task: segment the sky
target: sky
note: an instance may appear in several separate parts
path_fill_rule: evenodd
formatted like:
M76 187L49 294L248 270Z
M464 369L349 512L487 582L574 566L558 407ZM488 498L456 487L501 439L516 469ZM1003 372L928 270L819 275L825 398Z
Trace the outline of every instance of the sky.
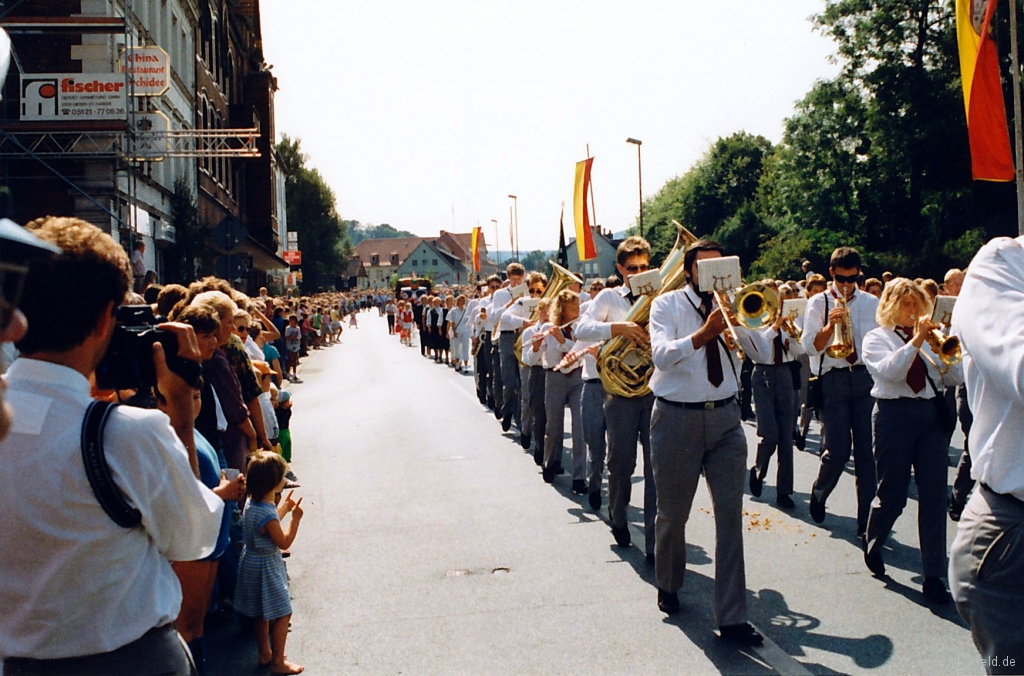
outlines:
M834 76L833 44L814 30L808 18L823 8L823 0L673 0L541 0L431 0L262 0L263 50L277 77L276 132L301 140L301 147L334 191L340 216L366 223L387 223L423 236L436 236L441 229L465 233L480 224L492 251L497 219L501 249L509 250L511 193L517 196L520 251L556 248L560 208L564 201L567 238L573 237L572 195L575 163L592 154L596 222L615 233L635 223L639 208L637 146L626 143L627 136L641 140L643 197L653 196L667 180L685 173L719 137L743 131L780 141L786 119L815 80Z

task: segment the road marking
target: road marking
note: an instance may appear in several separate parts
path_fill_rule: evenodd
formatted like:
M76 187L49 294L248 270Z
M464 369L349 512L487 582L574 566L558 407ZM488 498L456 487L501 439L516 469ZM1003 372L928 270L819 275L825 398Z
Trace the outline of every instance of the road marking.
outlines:
M764 645L754 648L755 652L777 672L782 676L813 676L811 672L790 655L784 651L759 628L755 627L764 638Z

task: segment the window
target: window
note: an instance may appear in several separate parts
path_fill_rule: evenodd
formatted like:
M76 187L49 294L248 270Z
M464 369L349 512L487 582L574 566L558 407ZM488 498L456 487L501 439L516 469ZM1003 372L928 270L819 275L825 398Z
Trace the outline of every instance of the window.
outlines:
M436 267L437 265L438 267L438 259L432 259L432 266Z
M413 259L411 262L411 264L414 268L415 267L418 265L418 261L417 259Z

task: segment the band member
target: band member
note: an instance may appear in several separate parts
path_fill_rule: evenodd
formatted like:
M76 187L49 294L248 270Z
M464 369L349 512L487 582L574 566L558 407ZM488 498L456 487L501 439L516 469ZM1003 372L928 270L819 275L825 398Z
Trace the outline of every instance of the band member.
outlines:
M500 373L501 397L495 397L501 409L502 431L508 431L514 421L517 427L521 429L519 402L519 365L515 353L515 344L523 326L504 328L502 324L502 317L512 309L517 300L512 298L510 289L523 283L525 272L524 267L518 263L511 263L506 267L508 286L499 290L494 296L492 310L497 316L494 328L498 337L499 359L496 373Z
M496 417L500 418L501 388L498 348L493 338L493 333L497 318L493 312L494 297L501 289L501 279L496 274L487 278L488 294L481 302L481 341L479 352L481 363L479 367L486 375L484 379L486 405L494 411Z
M427 344L425 326L425 317L426 309L423 302L425 297L421 297L414 294L411 299L413 313L417 331L419 335L419 339L421 351L421 356L427 357Z
M742 502L747 446L737 402L739 362L722 337L727 322L713 295L699 292L698 260L722 257L723 249L716 241L700 240L686 250L683 267L690 283L683 289L662 294L653 299L649 324L654 367L650 386L656 398L651 419L652 466L658 488L655 567L659 609L670 615L679 611L678 591L683 585L686 563L685 529L700 475L704 475L713 503L716 530L715 563L715 609L721 637L750 645L763 643L760 634L748 623L743 545ZM740 345L748 353L756 351L747 330L736 330Z
M953 388L963 381L960 363L939 371L939 357L926 342L929 332L940 328L930 320L932 302L920 286L907 278L894 278L884 289L877 312L878 327L865 334L863 359L874 381L872 395L876 401L874 413L874 454L878 478L876 494L871 506L864 543L864 559L869 569L880 578L885 572L882 551L893 525L906 505L912 467L918 494L918 527L924 578L923 593L930 601L947 604L950 598L941 580L946 571L946 492L949 439L940 421L936 406L947 406L941 391L942 384Z
M542 360L541 343L536 343L532 340L534 335L551 327L550 318L551 298L543 298L539 303L537 309L538 323L525 329L523 335L523 359L530 369L528 406L530 411L535 464L542 467L544 456L544 437L546 429L545 386L546 375Z
M857 250L849 247L839 247L831 255L829 272L834 281L826 291L808 300L801 343L805 351L812 356L822 356L818 366L824 400L822 416L824 439L819 471L811 492L809 510L814 522L824 522L826 501L839 480L851 453L851 433L854 460L857 498L857 536L862 536L866 528L869 509L876 489L876 476L872 447L871 418L874 402L871 391L874 384L862 360L862 340L867 332L877 327L876 314L878 299L858 289L856 283L861 271L861 260ZM852 326L853 350L844 358L829 357L825 352L834 341L837 328L848 316ZM845 299L845 308L839 298Z
M571 350L575 341L573 327L579 315L579 295L565 288L555 297L551 314L551 328L532 337L535 344L543 334L541 349L543 365L545 369L545 396L546 424L544 440L543 480L550 484L556 474L561 474L564 424L564 410L568 406L571 414L572 436L572 491L578 494L586 494L586 450L583 436L581 408L583 383L581 371L577 368L565 374L555 368Z
M604 393L604 420L607 427L608 453L608 482L609 514L613 536L618 546L629 546L631 542L627 519L627 509L631 499L632 476L636 466L637 438L642 446L644 465L644 498L645 552L650 563L654 558L654 518L656 510L656 487L650 465L650 420L654 400L653 395L631 398ZM616 256L618 273L626 283L621 287L604 289L589 304L576 329L577 340L597 342L621 336L634 343L645 345L649 342L647 332L638 323L624 321L635 301L628 282L631 276L649 270L650 246L643 238L631 236L619 245ZM597 412L592 408L596 396L587 396L588 408L585 414L592 439L598 434ZM584 378L588 379L591 389L600 385L596 365L585 363ZM598 472L600 443L596 443L591 452L595 456L591 476ZM590 496L590 505L600 509L600 495ZM599 481L595 491L601 490Z
M953 316L953 331L961 340L968 399L974 418L970 431L972 474L979 486L969 499L950 550L949 581L958 611L971 629L972 637L989 673L1013 673L1024 665L1024 624L1021 620L1021 609L1024 605L1024 546L1024 458L1020 450L1024 432L1024 342L1019 338L1024 332L1024 239L997 238L984 246L970 263Z
M523 449L530 449L532 426L532 410L529 406L529 387L530 367L523 358L518 366L520 371L519 380L520 442ZM531 312L525 309L523 302L525 297L517 300L513 307L504 313L499 323L499 328L503 330L514 330L521 336L525 335L525 329L535 324L530 318ZM546 290L547 278L542 272L531 272L526 277L529 298L539 300ZM524 349L520 356L525 357L525 348L526 344L525 339L520 344Z
M793 367L802 352L799 342L783 330L788 320L781 310L775 322L758 333L759 342L758 349L747 354L754 364L752 379L753 397L757 412L757 433L760 438L754 466L750 468L749 485L752 495L760 497L771 458L777 451L776 504L783 509L793 508L793 436L798 400L799 381Z

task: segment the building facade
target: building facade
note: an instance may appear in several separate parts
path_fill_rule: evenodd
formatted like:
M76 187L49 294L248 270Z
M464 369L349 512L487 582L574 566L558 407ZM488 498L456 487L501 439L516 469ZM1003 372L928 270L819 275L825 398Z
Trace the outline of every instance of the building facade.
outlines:
M616 255L617 249L622 240L614 238L611 232L602 230L599 226L592 226L594 244L597 252L596 258L580 262L575 238L567 242L565 254L569 270L581 276L586 280L597 278L604 278L617 273L616 262Z
M438 275L432 278L436 283L469 284L474 278L471 243L472 233L454 233L442 230L438 237L430 238L413 237L364 240L355 247L354 255L361 260L365 268L370 289L388 287L394 275L406 276L414 272L419 275ZM481 234L480 249L481 278L496 272L498 268L487 255L486 242ZM425 249L420 249L424 243L428 245Z

